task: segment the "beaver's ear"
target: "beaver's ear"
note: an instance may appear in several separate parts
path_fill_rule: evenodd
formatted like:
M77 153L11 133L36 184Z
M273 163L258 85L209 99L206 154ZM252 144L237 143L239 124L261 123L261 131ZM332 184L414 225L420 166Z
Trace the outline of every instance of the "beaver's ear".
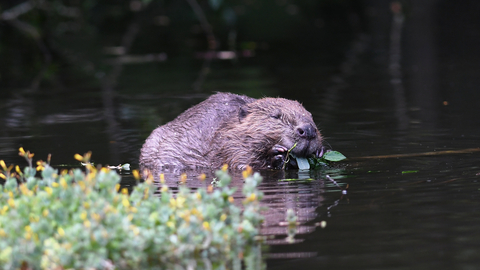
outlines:
M240 121L244 119L250 112L248 110L247 106L244 105L239 108L238 116Z

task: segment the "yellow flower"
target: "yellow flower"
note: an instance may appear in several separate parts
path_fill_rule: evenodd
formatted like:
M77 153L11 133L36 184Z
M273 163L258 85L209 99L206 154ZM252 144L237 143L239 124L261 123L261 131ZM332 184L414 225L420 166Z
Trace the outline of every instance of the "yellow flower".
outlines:
M83 181L78 181L77 183L81 190L84 191L85 191L86 187L85 182Z
M22 172L19 166L17 164L15 167L16 172L21 175L22 175Z
M37 161L36 165L37 164L36 170L39 171L43 171L45 167L44 168L43 161Z
M253 171L251 167L247 165L245 169L242 173L242 175L244 179L248 177L252 174L252 170Z
M7 167L4 161L5 160L0 160L0 165L3 169L4 170L6 171L7 169Z
M74 155L74 158L77 160L82 162L84 159L82 155L81 157L81 155L77 153L77 154Z
M42 215L45 217L47 217L49 213L49 210L48 209L44 209L42 212Z
M0 178L3 178L5 181L6 177L3 173L2 173L0 173Z
M45 190L50 196L52 193L52 188L50 187L45 187L44 191Z
M128 207L130 206L130 203L128 199L124 198L122 201L123 206L127 208Z
M9 198L14 198L14 195L12 191L9 191L8 196L9 194Z
M6 237L7 236L6 232L2 229L0 229L0 237Z
M197 210L199 209L193 208L191 211L192 214L198 217L201 217L201 213Z
M121 193L125 195L128 195L129 193L127 188L122 188Z
M19 151L19 155L24 156L25 155L25 151L22 146L21 148L20 146Z
M234 202L234 198L231 196L229 196L228 199L229 202L232 203Z
M221 169L222 171L226 172L228 169L228 164L224 164Z
M98 222L101 220L101 216L99 214L95 213L93 213L92 216L93 219Z
M166 223L167 227L171 228L172 229L176 228L175 227L175 223L172 221L167 221Z
M148 199L149 195L149 188L147 187L144 192L144 198L145 200Z
M0 211L0 215L4 215L8 210L9 209L8 206L4 205L2 209Z
M222 214L220 218L220 219L222 222L226 220L227 219L227 215L226 214Z
M163 185L165 182L165 178L163 173L161 173L160 176L160 181Z
M146 180L145 180L147 184L152 184L154 182L154 178L152 174L150 173L146 174L143 175L147 175Z
M15 203L13 198L9 198L8 200L8 204L11 208L15 208Z
M67 189L68 186L66 180L63 178L61 178L60 181L60 185L61 185L63 189Z
M22 194L28 196L33 195L33 192L30 191L25 184L21 184L19 187L20 190Z
M71 243L67 243L69 242L65 243L62 245L64 249L68 249L67 250L71 249L72 246Z
M133 170L132 173L134 177L137 181L140 180L140 175L138 170Z
M130 228L132 229L132 230L134 234L134 235L138 235L140 233L140 229L137 227L133 225L132 224Z
M39 221L39 217L37 216L32 215L29 217L29 221L32 223L35 223Z
M83 211L80 215L80 217L84 222L87 218L87 212Z
M138 212L137 208L132 206L131 208L130 206L130 211L134 213L137 213Z
M199 180L203 182L206 178L206 174L203 173L199 175L198 178Z
M64 232L63 228L59 227L57 230L58 233L62 238L65 234L65 230Z
M196 198L199 200L201 200L202 197L200 193L198 192L196 193L195 194Z
M118 192L120 188L120 184L117 183L115 186L115 190Z
M88 220L85 220L84 223L83 223L86 228L90 228L91 224L92 223Z
M88 202L84 202L83 205L85 209L89 209L90 208L90 204Z
M183 184L185 184L187 179L187 174L186 173L182 173L180 177L180 182Z
M256 195L257 194L253 193L245 199L245 202L252 202L256 200Z
M184 203L187 200L184 197L180 196L178 196L176 200L176 203L178 208L182 208Z
M168 186L167 185L163 185L161 189L161 192L167 192L168 190Z
M51 186L52 184L52 187L56 188L60 185L56 182L52 182Z
M205 230L210 230L210 226L209 222L205 221L204 221L202 225Z
M171 198L170 201L170 207L175 208L176 206L176 200L173 198Z
M85 153L84 158L86 161L89 161L91 157L92 153L90 150L89 152Z

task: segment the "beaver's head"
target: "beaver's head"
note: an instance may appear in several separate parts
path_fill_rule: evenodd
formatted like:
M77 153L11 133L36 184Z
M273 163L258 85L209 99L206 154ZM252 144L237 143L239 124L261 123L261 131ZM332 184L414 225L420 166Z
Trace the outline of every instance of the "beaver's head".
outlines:
M268 153L277 145L282 146L286 149L292 149L291 153L298 157L321 156L323 152L322 137L313 120L311 113L306 110L299 102L281 98L265 98L243 105L239 110L239 126L242 133L242 140L244 144L251 145L256 159L268 163ZM266 167L267 163L260 167Z

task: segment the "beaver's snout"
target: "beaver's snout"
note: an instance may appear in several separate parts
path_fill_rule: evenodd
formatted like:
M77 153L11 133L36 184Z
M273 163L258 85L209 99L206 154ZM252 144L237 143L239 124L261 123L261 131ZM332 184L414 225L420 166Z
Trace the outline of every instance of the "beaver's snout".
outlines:
M308 139L312 139L316 138L317 134L316 128L314 127L309 123L305 124L303 124L296 127L296 132L301 138Z

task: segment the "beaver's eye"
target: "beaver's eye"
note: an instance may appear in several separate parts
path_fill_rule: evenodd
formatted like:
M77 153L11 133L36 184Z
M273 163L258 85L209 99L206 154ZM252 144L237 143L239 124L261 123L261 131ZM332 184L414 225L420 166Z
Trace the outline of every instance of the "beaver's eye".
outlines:
M273 112L272 113L270 116L273 118L278 119L280 119L282 114L280 110L278 109Z

